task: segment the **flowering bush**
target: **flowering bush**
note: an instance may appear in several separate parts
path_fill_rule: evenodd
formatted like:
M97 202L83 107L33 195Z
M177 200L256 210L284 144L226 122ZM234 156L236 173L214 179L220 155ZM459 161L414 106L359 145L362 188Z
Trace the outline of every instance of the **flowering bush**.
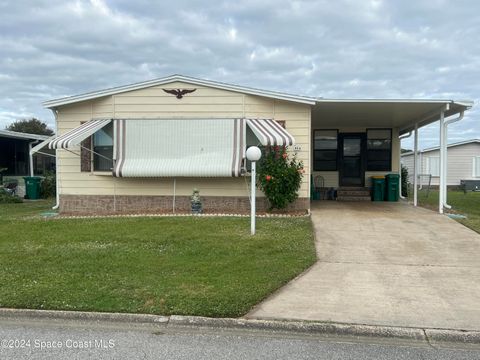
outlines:
M261 152L263 153L258 165L258 178L257 182L258 186L263 192L267 198L270 204L270 210L275 209L285 209L291 203L297 199L302 177L304 172L303 163L297 160L295 156L290 158L286 151L285 147L267 147Z

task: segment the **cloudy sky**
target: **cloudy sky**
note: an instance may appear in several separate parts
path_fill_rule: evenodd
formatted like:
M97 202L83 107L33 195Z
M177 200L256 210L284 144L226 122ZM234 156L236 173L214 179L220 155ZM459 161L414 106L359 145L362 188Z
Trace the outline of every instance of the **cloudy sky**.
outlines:
M166 76L175 73L250 86L299 94L337 98L438 98L480 100L480 2L473 0L444 1L440 0L391 1L373 0L300 1L262 0L188 1L108 0L48 1L0 0L0 128L17 119L35 116L54 126L52 114L42 108L41 102L49 99ZM464 121L450 126L450 142L480 137L480 109L475 108L468 112ZM422 146L436 145L438 141L437 127L431 126L421 130Z

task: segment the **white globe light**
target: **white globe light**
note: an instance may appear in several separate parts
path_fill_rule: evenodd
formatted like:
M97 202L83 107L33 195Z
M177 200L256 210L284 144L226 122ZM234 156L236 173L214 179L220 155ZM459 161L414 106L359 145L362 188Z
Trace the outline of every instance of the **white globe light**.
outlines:
M246 154L247 159L251 161L258 161L261 157L261 151L258 147L254 146L252 146L247 149Z

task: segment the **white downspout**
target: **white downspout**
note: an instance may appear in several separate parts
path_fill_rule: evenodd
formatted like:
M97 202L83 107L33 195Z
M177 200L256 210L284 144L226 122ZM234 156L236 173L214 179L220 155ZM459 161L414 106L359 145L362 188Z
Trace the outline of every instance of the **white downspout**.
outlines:
M418 123L415 123L414 134L414 206L418 206Z
M439 192L439 213L442 214L444 213L444 205L445 199L444 201L445 178L444 174L445 164L445 152L446 150L445 133L444 114L447 107L446 107L441 110L440 115L440 122L439 120L440 126L440 169L439 173L440 177Z
M29 142L28 146L29 148L29 168L30 176L32 177L34 176L33 161L32 146L34 143L38 143L38 141L33 141L35 142Z
M59 207L60 203L60 189L59 185L60 179L60 172L59 174L60 163L58 151L58 149L55 150L56 168L56 204L51 208L56 211ZM57 136L58 134L58 122L57 124L58 119L58 115L56 111L57 110L51 109L54 115L55 121L55 127L56 131L55 132Z
M404 200L406 199L404 198L406 197L402 196L402 171L401 152L401 148L402 150L401 144L401 140L411 137L412 131L409 132L399 137L399 197Z
M444 162L444 175L445 179L444 188L444 207L451 209L451 204L450 206L447 202L447 193L448 165L448 125L453 124L451 123L457 122L463 119L464 115L464 111L461 111L458 117L453 119L446 120L444 123L445 127L445 144L446 142L444 157L445 157Z
M419 154L419 166L418 170L419 170L418 174L419 178L419 190L422 190L423 188L423 180L421 180L420 175L423 174L424 170L423 159L423 152L420 151Z

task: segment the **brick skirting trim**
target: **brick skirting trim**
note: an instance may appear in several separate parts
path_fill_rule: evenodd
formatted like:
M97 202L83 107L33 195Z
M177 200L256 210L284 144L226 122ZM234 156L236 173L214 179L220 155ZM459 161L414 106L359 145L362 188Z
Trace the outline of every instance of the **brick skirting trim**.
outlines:
M173 196L151 196L123 195L114 197L110 195L60 195L60 213L65 214L87 215L98 214L123 214L146 213L173 213ZM202 196L203 209L205 213L239 213L237 214L249 213L250 209L249 197L206 196ZM299 198L287 208L286 213L296 213L306 211L310 206L310 200L307 198ZM175 209L177 213L187 213L191 211L190 196L176 196ZM257 212L266 212L268 208L268 204L266 198L257 198Z

